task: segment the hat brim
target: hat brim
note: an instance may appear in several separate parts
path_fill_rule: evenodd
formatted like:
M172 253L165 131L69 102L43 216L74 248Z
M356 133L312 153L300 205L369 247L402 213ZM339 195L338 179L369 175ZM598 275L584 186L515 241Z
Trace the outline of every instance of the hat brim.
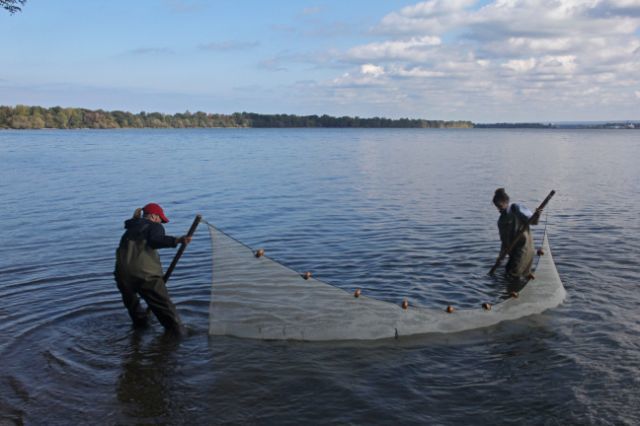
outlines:
M163 214L165 213L159 213L158 216L162 219L160 220L164 223L168 223L169 221L169 219Z

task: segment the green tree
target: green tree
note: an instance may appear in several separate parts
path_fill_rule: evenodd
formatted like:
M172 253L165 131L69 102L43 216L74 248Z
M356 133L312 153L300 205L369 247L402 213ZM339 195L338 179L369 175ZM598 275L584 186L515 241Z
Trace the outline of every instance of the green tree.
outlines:
M11 107L5 106L0 106L0 128L8 128L9 126L9 120L11 119L13 111Z
M21 6L25 4L27 0L0 0L0 7L1 7L7 10L8 12L12 14L21 11Z
M273 128L314 127L355 128L361 127L378 128L472 128L474 124L468 121L452 121L413 119L408 118L392 119L380 117L365 118L344 116L338 117L323 115L300 116L289 114L262 114L245 112L230 114L211 114L200 111L171 114L164 114L157 112L147 113L143 111L137 114L124 111L108 111L57 107L47 108L36 106L17 105L14 107L0 106L0 128L18 128L22 129L39 128L94 128L98 129L121 128L177 128L246 127L269 127ZM544 125L536 123L499 123L491 125L478 125L478 127L539 127Z
M81 109L75 108L70 108L68 112L69 116L69 119L68 124L69 128L79 128L83 127L83 123L84 119L83 116L83 112Z

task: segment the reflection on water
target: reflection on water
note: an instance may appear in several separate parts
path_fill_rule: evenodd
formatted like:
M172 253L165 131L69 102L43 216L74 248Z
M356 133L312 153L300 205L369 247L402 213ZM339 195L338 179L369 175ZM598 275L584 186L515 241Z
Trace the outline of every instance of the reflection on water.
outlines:
M140 331L131 333L130 342L123 355L121 373L118 377L117 388L117 398L123 405L123 410L127 417L134 418L142 422L165 417L170 412L172 397L170 393L172 377L176 370L177 361L175 354L180 341L174 337L164 333L159 335L149 342L144 342Z
M490 130L198 129L164 130L0 132L0 188L4 228L0 260L0 423L18 424L245 423L348 423L493 424L497 423L634 424L640 416L637 388L640 384L636 277L640 243L640 173L635 163L640 154L637 131ZM133 332L112 278L114 254L125 221L137 207L151 201L162 204L171 219L166 233L183 235L196 213L252 247L263 247L279 262L346 289L360 287L370 296L396 303L407 297L412 305L471 307L495 302L511 290L508 283L486 275L499 249L493 194L496 187L505 187L514 200L535 207L552 188L558 192L547 209L547 225L555 260L569 296L564 305L547 313L467 333L422 336L378 342L262 342L207 335L211 274L209 238L200 228L169 282L169 292L192 335L178 342L165 339L158 323L142 333ZM169 250L160 254L166 266L173 253ZM533 233L539 242L543 227L538 226Z

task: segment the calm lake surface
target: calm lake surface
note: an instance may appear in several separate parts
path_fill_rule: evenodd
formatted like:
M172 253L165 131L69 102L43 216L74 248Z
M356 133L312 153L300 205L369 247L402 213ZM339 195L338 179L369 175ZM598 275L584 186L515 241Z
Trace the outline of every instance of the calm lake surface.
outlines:
M0 211L3 222L0 271L0 424L217 424L224 423L279 424L637 424L640 418L640 297L638 274L640 251L640 131L559 130L199 129L193 130L49 131L0 131ZM206 227L202 224L167 286L191 334L179 342L166 337L157 321L145 332L133 332L112 277L114 254L126 218L147 202L161 203L170 219L167 234L184 235L196 213L248 245L266 248L273 259L346 289L360 287L370 296L397 303L406 297L415 305L473 307L485 302L497 303L504 294L504 282L485 276L499 250L493 191L503 185L514 200L534 209L552 188L558 191L546 210L548 217L533 231L538 242L546 225L556 264L568 294L564 304L543 314L464 333L417 336L371 342L325 342L260 341L207 335L211 282L211 249ZM175 252L168 248L160 253L166 268Z

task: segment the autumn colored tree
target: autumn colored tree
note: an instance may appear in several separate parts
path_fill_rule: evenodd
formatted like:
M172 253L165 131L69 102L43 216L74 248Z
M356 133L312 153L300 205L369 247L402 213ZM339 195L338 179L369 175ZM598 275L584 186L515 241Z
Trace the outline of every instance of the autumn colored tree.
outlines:
M0 105L0 129L39 129L46 128L69 129L87 128L93 129L130 128L189 128L246 127L289 128L303 127L370 128L464 128L475 127L470 121L450 121L411 119L406 118L394 119L375 117L371 118L349 117L335 117L324 115L299 116L288 114L261 114L245 112L229 114L211 114L200 111L193 113L188 111L172 115L157 112L147 113L143 111L137 114L124 111L89 110L80 108L65 108L58 106L47 108L36 106L17 105L13 107Z

